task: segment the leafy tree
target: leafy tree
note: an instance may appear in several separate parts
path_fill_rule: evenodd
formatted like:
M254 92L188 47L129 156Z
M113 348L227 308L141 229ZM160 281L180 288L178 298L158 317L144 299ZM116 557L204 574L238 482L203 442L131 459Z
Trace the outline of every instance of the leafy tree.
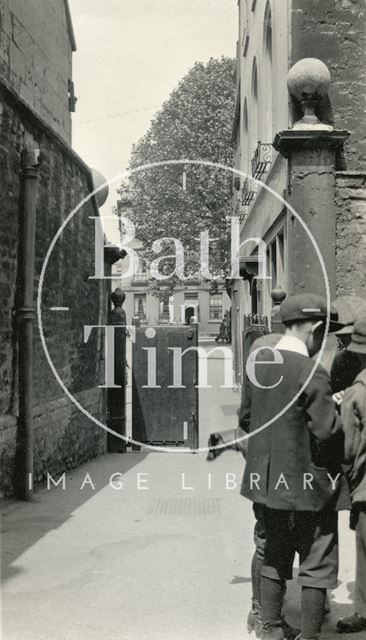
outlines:
M122 184L119 191L122 202L129 200L128 216L136 225L136 236L143 242L145 257L150 261L164 254L174 254L172 242L163 243L162 251L159 256L151 251L153 241L165 237L172 237L181 241L184 247L185 275L197 273L199 269L199 236L201 231L208 231L211 239L217 241L211 244L210 252L212 272L220 272L228 254L228 238L226 217L230 214L232 182L232 174L225 170L199 165L181 164L161 166L132 174L128 182ZM148 131L137 144L132 154L129 168L135 168L151 162L184 159L209 161L231 167L233 163L233 151L231 139L234 110L234 60L224 57L219 60L212 59L206 64L197 62L179 84L154 118ZM160 271L169 274L174 267L172 259L166 258L160 265Z

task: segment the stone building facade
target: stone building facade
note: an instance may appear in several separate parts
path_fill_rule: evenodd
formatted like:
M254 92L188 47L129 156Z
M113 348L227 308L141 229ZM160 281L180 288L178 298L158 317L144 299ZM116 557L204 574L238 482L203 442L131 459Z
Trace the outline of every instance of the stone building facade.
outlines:
M234 178L233 214L239 219L241 250L241 278L232 284L233 324L237 378L242 376L243 351L241 338L244 327L244 315L255 313L270 317L272 305L271 290L278 287L291 294L313 285L311 271L315 278L316 270L305 257L305 249L301 244L294 217L284 202L274 196L270 189L294 206L300 203L307 174L312 174L313 185L307 215L314 221L315 239L324 255L333 300L341 294L364 296L366 281L366 254L362 235L366 218L365 191L365 116L364 112L366 13L366 4L364 0L253 0L238 0L239 32L237 47L237 96L233 138L236 146L234 167L247 175ZM346 130L351 133L344 146L337 147L334 163L314 155L310 151L302 167L294 167L295 160L272 145L276 135L289 130L302 115L300 106L287 90L287 73L294 63L308 57L321 59L331 71L330 93L322 99L318 107L320 121L339 130ZM258 246L253 238L261 238L265 244L266 279L258 279ZM317 182L319 174L318 162L324 162L326 178ZM323 218L317 228L317 209L322 208ZM267 186L269 190L251 179L252 175ZM321 204L325 193L329 201ZM318 293L324 294L324 288L319 287ZM314 252L314 264L318 261Z
M42 267L52 239L68 215L94 188L90 170L69 146L70 124L66 101L56 122L47 118L47 107L53 113L52 101L57 98L45 83L42 105L36 101L37 88L34 96L22 94L17 68L10 57L10 64L0 76L0 181L2 188L0 227L0 296L0 421L1 495L13 495L16 474L19 431L19 317L20 267L25 238L20 233L20 211L24 191L21 164L22 150L39 149L41 153L36 182L36 223L33 306L36 310L36 295ZM105 399L101 388L103 373L103 335L94 329L87 342L84 338L84 326L105 324L108 310L108 288L103 280L90 279L95 273L95 233L93 217L99 216L96 200L92 197L71 220L56 243L44 275L41 303L44 337L50 358L58 375L74 399L95 418L105 421ZM34 483L42 481L50 474L55 477L106 450L106 435L65 394L49 365L42 345L36 314L34 320L32 405L34 446ZM8 43L4 10L30 17L28 9L35 8L32 26L36 29L36 10L42 4L45 11L60 10L64 2L16 2L1 2L1 41ZM66 51L72 55L66 20L61 16L49 29L60 29L53 33L54 43L60 43L60 61ZM44 41L44 23L40 21L38 42ZM70 74L65 61L65 83ZM29 37L30 58L34 49ZM52 307L66 307L63 311L53 310ZM58 53L54 46L54 59Z
M230 299L223 280L217 282L217 289L214 293L209 280L199 277L193 278L176 284L173 292L169 292L166 284L159 287L157 281L151 277L149 266L144 257L143 246L139 238L135 238L128 244L138 258L133 264L128 257L115 263L111 269L114 276L113 287L121 287L126 295L124 306L128 322L137 317L142 324L156 325L161 324L189 324L191 317L196 318L199 324L199 334L213 337L218 335L222 319L231 306ZM122 217L131 218L130 201L124 197L117 200L116 213L119 219L119 227L121 243L123 243L124 226L122 222Z
M217 291L211 292L211 282L197 279L190 280L183 284L177 285L173 293L167 298L163 286L160 293L153 286L154 282L150 277L148 269L138 267L131 276L125 278L126 271L129 267L129 259L115 263L112 268L112 272L115 277L113 281L113 287L120 286L127 296L124 305L128 322L137 316L142 324L156 325L161 324L189 324L190 318L195 317L199 324L199 334L213 337L218 334L221 322L226 311L230 309L230 299L226 291L224 281L218 282Z
M55 131L69 144L71 143L71 112L75 108L74 90L72 80L72 53L76 50L76 46L68 0L0 0L0 76L17 94L29 106Z

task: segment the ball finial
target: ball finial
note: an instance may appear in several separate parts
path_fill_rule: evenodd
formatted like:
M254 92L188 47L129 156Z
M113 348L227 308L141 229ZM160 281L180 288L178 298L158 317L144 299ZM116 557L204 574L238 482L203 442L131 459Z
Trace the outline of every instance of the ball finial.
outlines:
M276 305L280 305L284 299L285 299L287 294L286 293L280 286L278 286L272 290L270 296L271 294L272 301L274 306Z
M124 292L123 292L121 288L117 287L111 294L111 300L115 307L116 306L121 306L124 302L126 296Z
M293 129L321 129L331 131L333 127L320 122L315 114L315 110L322 98L327 95L329 89L331 77L328 67L320 60L316 58L305 58L300 60L291 67L288 74L287 83L289 91L300 103L304 113L303 118L294 124Z
M108 184L104 184L108 181L100 172L93 168L92 167L91 172L92 179L94 190L102 185L106 185L96 193L95 197L98 207L102 207L105 203L108 197L109 191Z

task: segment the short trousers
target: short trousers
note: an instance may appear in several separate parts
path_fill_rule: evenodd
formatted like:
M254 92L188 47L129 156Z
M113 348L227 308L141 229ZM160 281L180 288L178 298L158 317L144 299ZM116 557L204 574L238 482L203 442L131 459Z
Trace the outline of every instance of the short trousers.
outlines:
M318 588L332 589L337 586L338 562L338 515L336 511L327 509L319 512L286 511L271 509L264 506L263 513L266 540L265 544L262 576L278 580L291 580L295 553L299 553L299 567L298 582L303 586Z

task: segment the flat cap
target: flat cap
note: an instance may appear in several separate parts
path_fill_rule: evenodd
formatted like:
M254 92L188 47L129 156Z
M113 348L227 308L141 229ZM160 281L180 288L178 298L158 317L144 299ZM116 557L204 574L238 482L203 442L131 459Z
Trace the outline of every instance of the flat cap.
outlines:
M353 327L351 343L348 345L347 350L357 353L366 354L366 316L364 316L356 321Z
M285 323L310 320L317 321L321 320L325 322L328 314L326 302L324 298L315 294L308 293L296 294L298 295L289 296L283 301L280 307L281 322ZM330 314L330 318L329 331L333 332L341 329L344 325L338 322L338 313L331 307Z

